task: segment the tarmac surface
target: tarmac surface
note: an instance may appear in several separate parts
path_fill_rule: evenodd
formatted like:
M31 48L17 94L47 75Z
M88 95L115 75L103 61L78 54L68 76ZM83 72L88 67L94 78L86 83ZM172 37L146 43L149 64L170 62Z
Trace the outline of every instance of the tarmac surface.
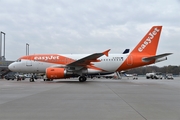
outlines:
M42 80L38 80L35 82L29 82L28 79L23 81L9 81L0 79L0 120L180 120L180 79L178 76L173 80L148 80L144 78L139 77L139 79L135 80L124 78L120 80L106 79L96 79L92 80L90 79L85 82L81 83L76 79L64 79L56 81L50 82L45 82Z

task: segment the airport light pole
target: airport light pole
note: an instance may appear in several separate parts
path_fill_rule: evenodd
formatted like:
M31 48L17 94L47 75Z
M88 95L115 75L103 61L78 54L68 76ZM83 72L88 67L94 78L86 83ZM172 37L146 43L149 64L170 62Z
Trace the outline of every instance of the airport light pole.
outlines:
M2 57L1 59L2 55L2 32L0 35L0 60L2 60Z
M29 45L30 44L26 43L26 55L29 55Z
M1 31L2 32L0 33L4 35L4 44L3 49L4 47L3 54L3 60L5 60L5 36L7 34ZM3 36L1 36L1 37L2 37ZM1 55L1 57L2 57L2 56Z

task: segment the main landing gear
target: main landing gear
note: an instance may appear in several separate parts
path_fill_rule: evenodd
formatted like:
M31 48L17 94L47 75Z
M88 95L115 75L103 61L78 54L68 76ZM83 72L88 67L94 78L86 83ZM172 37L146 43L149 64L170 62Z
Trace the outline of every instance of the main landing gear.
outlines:
M35 82L34 79L35 79L35 75L33 74L30 79L29 81L31 82Z
M85 82L87 80L86 76L79 76L79 82Z
M29 81L31 82L35 82L33 77L31 77Z

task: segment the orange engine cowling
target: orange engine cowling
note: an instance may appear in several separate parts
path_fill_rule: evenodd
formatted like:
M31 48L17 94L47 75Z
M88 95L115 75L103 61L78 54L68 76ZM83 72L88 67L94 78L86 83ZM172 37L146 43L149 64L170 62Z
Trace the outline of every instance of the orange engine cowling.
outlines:
M59 79L67 77L64 75L66 75L66 71L65 68L47 68L46 71L46 77L49 79Z

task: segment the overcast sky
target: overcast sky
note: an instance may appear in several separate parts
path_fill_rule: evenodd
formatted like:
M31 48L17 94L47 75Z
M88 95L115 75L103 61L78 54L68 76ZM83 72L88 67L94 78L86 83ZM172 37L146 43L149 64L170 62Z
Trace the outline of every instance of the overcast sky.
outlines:
M26 43L30 44L30 54L47 53L59 53L57 54L66 53L92 53L101 52L111 48L110 53L122 53L127 48L132 50L153 25L161 25L163 26L157 54L168 52L173 53L173 55L169 56L167 61L155 64L156 66L176 65L180 65L180 0L115 0L0 0L0 31L6 32L6 60L14 60L26 54Z

